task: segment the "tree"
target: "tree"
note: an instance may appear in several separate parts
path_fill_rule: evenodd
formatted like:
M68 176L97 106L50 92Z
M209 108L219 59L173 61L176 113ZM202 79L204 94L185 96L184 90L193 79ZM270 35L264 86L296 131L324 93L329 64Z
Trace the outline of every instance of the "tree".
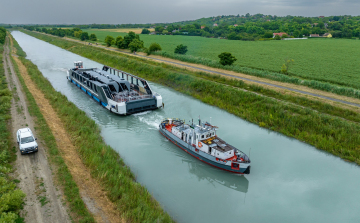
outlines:
M147 29L146 28L142 29L141 35L142 34L149 34L151 32Z
M240 40L241 39L240 36L239 36L234 32L230 33L227 37L227 39L232 40Z
M124 39L120 48L126 49L129 48L129 44L135 39L141 40L140 39L139 35L136 35L134 32L130 31L125 37L124 35Z
M264 34L264 38L272 38L273 37L273 33L269 32L267 32Z
M288 74L288 71L290 67L294 61L293 59L285 59L285 63L282 65L281 69L281 73L286 74Z
M281 37L278 35L276 35L274 39L277 40L281 40Z
M220 63L225 66L226 65L232 65L237 59L233 56L230 54L232 53L224 52L219 55L218 56L220 59Z
M168 34L168 31L164 29L162 33L163 34L165 35Z
M124 40L122 36L118 36L117 38L116 36L115 45L119 48L121 48L123 43L123 39Z
M134 39L129 45L129 47L131 51L131 52L135 52L144 47L143 45L144 45L143 41L141 41L138 39Z
M82 32L81 30L79 31L75 31L74 33L74 37L79 38L80 38L80 36Z
M175 49L174 53L179 54L187 54L185 53L189 50L187 50L187 46L184 46L183 44L179 44L181 45L178 45Z
M157 51L161 51L162 50L161 46L157 43L152 43L149 48L149 51L153 52Z
M163 33L161 32L165 29L161 26L157 26L155 29L156 32L161 33Z
M296 30L293 32L293 36L296 38L300 37L300 31L299 30Z
M89 36L87 32L82 32L80 35L80 40L84 41L89 39Z
M113 43L115 40L113 37L108 35L107 37L106 35L105 41L104 41L109 48Z
M89 40L90 39L92 41L97 41L97 38L95 34L90 34Z

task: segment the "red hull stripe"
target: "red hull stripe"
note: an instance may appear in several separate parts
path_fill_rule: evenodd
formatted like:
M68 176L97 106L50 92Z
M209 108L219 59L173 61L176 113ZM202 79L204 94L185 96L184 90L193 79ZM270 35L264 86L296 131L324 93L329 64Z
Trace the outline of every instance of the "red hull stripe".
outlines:
M159 130L160 133L166 138L172 142L181 149L183 150L195 158L207 164L220 169L230 172L240 174L244 174L244 173L232 171L225 169L222 168L211 164L212 163L209 163L203 160L198 157L197 157L190 153L189 152L178 145L173 141L170 139Z

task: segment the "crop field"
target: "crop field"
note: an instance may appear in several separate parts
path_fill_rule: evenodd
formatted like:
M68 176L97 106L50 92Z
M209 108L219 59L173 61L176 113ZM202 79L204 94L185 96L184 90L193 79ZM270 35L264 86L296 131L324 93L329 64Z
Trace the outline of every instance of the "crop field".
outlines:
M237 58L236 65L279 72L283 63L286 58L295 59L293 64L288 71L293 75L309 79L324 81L352 87L360 89L360 52L358 49L360 45L360 40L342 39L329 39L325 38L302 40L280 41L240 41L187 36L157 35L140 35L141 40L143 40L147 48L153 42L159 43L164 51L172 53L177 45L182 44L188 46L188 50L187 55L202 57L218 61L218 55L222 52L230 52ZM113 31L92 29L90 30L83 30L91 33L95 33L100 41L103 41L108 34L114 37L127 35L126 33L112 32Z
M127 33L131 31L137 34L139 34L143 31L142 30L141 28L120 28L118 29L98 29L98 31L107 32ZM147 29L151 31L151 32L156 30L153 28L149 28Z

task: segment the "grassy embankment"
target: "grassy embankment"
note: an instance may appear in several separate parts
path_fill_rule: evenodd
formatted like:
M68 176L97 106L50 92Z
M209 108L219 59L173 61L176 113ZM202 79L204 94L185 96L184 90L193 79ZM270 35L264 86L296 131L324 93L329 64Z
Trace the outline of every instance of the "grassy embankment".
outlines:
M360 144L360 126L337 117L317 112L307 108L302 108L296 105L280 102L270 98L239 90L231 86L227 86L216 82L197 77L190 72L185 70L181 72L175 71L171 66L148 61L144 59L135 59L131 57L122 55L118 53L105 50L40 34L31 33L31 35L78 54L101 63L121 69L147 79L173 88L179 91L192 96L208 104L217 106L258 125L284 134L306 142L342 158L360 164L360 153L358 149ZM331 113L334 107L327 105L317 103L312 104ZM338 112L342 117L348 111L339 109ZM359 116L354 112L354 117L358 120ZM238 83L239 86L244 85L239 80ZM306 102L313 103L304 99L304 103ZM215 79L220 77L213 76Z
M324 103L315 100L311 100L305 97L296 97L280 93L276 91L261 87L257 85L252 85L246 84L240 80L226 78L222 76L218 75L213 75L208 73L198 72L193 72L172 66L170 65L162 64L162 66L176 72L189 74L194 75L198 77L223 84L228 85L257 93L283 101L296 104L300 106L309 108L315 110L319 112L346 119L352 121L356 122L360 122L360 114L349 110L337 107ZM43 37L45 41L51 41L43 35L38 35L34 33L27 32L28 34L32 34L39 38ZM139 60L148 64L157 65L159 64L156 62L149 61L143 60ZM70 43L70 45L60 46L64 48L75 46ZM127 58L132 58L131 56Z
M14 67L23 89L27 99L28 106L29 112L31 116L36 117L35 122L37 132L44 141L45 145L49 150L48 151L49 156L48 157L51 163L56 166L55 173L57 181L63 189L65 197L71 212L72 219L76 222L95 222L93 216L89 212L86 207L80 195L79 190L72 176L59 151L59 149L56 143L56 140L51 130L43 116L34 98L28 89L20 73L17 64L13 59L13 62ZM16 53L28 69L31 68L27 65L32 63L25 59L26 54L21 48L18 44L14 38L13 40L13 45L16 49Z
M95 121L89 118L86 113L78 108L63 95L55 90L49 82L32 62L23 57L19 57L22 62L26 67L31 78L42 91L63 122L74 144L78 150L85 165L87 165L91 171L92 176L99 180L103 187L107 190L110 200L116 204L119 210L127 221L134 222L172 222L171 216L164 212L159 204L143 186L136 182L134 175L119 156L119 154L104 142L100 134L100 128L96 125ZM35 103L30 93L26 89L26 93L31 99L31 103L34 114L39 118L43 118ZM71 175L66 174L67 178L61 180L65 187L72 182ZM53 151L54 155L59 155L57 159L63 161L57 149ZM56 148L55 139L51 139L49 135L49 143L54 142L52 148ZM72 185L67 192L71 194ZM41 131L41 134L46 134L46 131ZM21 83L24 85L22 78Z
M356 50L358 45L358 41L343 39L313 39L293 41L233 41L209 38L185 36L153 35L139 35L147 47L154 42L160 43L162 51L159 55L187 62L201 64L216 68L225 69L278 81L301 85L316 89L327 91L346 96L360 98L360 91L356 91L351 88L360 89L360 81L358 78L360 67L360 52ZM123 36L127 33L112 32L105 30L87 29L82 30L96 35L102 43L107 35L115 37L120 35ZM231 66L222 66L219 62L218 55L223 52L231 52L238 60ZM296 60L289 70L290 75L286 75L279 73L286 57ZM188 46L188 50L187 55L178 55L173 53L176 46L181 43Z
M23 222L23 218L19 217L19 212L24 202L25 194L20 190L16 188L16 185L19 181L10 177L9 174L13 171L12 164L16 159L16 149L17 148L13 147L11 134L10 133L11 129L9 123L8 123L11 118L10 112L11 104L12 94L8 87L3 64L3 57L4 45L0 44L0 222Z

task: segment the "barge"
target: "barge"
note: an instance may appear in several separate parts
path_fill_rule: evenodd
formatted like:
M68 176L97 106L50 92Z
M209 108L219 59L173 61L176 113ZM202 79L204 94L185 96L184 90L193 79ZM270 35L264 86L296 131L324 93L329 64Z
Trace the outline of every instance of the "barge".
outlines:
M168 118L163 120L159 126L160 133L180 148L194 157L210 165L221 169L227 171L240 174L250 174L250 164L251 162L248 156L243 152L227 143L216 135L217 126L212 126L209 122L202 123L199 118L199 125L189 124L185 124L185 121L178 119L172 119Z
M125 72L105 65L101 70L97 68L83 68L83 62L81 61L74 62L75 67L68 70L67 75L68 80L91 97L101 105L112 112L121 115L127 115L144 111L157 109L163 106L162 98L161 95L153 91L147 81L134 75Z

